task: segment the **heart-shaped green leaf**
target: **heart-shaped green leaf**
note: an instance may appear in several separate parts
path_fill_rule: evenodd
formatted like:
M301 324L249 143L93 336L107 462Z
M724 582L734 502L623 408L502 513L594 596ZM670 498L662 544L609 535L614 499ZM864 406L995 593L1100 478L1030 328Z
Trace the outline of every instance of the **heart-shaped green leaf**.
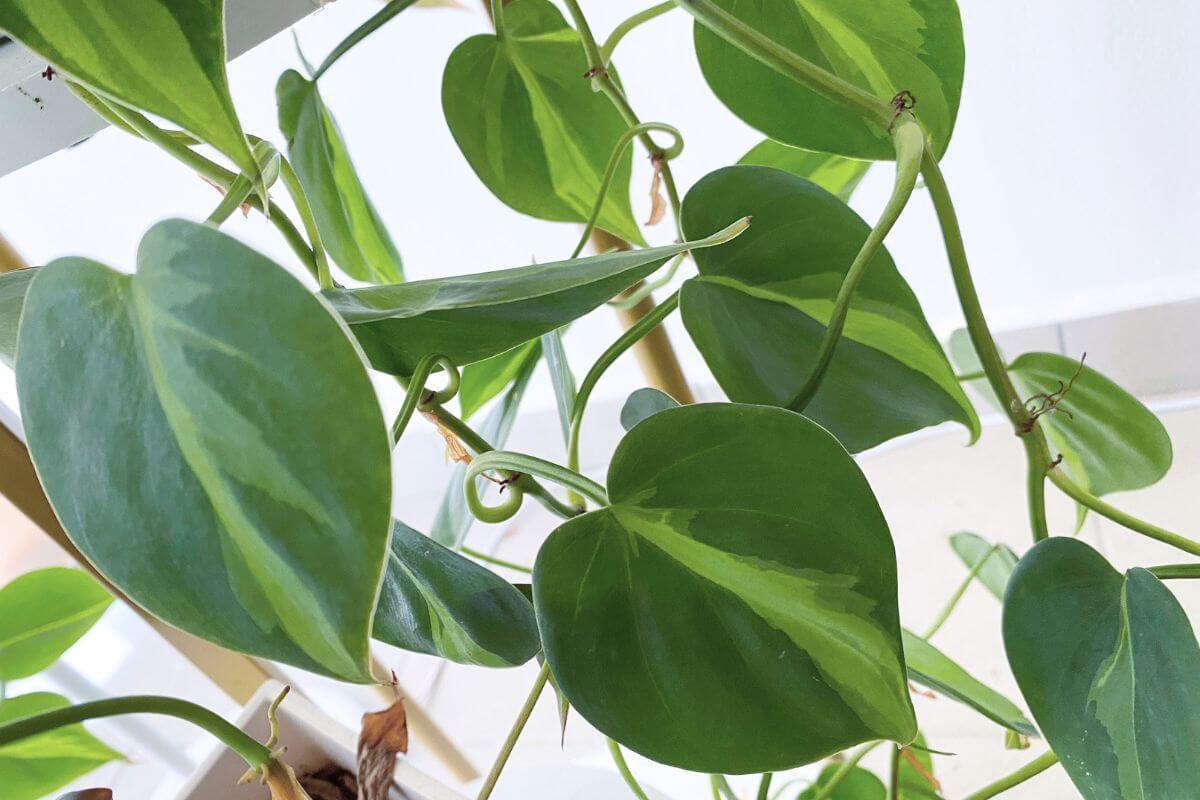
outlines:
M1016 705L1000 694L979 681L925 639L905 629L903 639L908 675L915 682L968 706L1000 725L1027 736L1038 736L1037 731Z
M588 65L578 36L549 0L516 0L505 5L505 39L490 34L471 37L456 48L445 67L442 90L443 110L456 142L478 177L500 200L521 213L551 221L586 222L598 198L605 169L616 145L628 126L606 96L594 91L587 76ZM629 204L630 155L622 157L598 218L599 227L636 244L643 241Z
M909 742L917 732L908 693L897 612L895 555L888 528L864 476L840 444L817 424L791 412L763 406L707 404L661 411L631 430L617 448L607 476L611 506L568 521L551 534L538 555L533 576L535 604L545 652L559 685L575 709L601 732L657 761L695 771L727 774L772 771L805 764L869 738Z
M0 363L11 368L15 362L17 331L22 309L29 284L37 273L37 269L22 269L0 274Z
M1031 409L1044 405L1043 397L1061 394L1055 405L1058 410L1042 414L1038 421L1047 435L1053 455L1063 455L1062 467L1075 482L1097 496L1142 488L1154 484L1166 474L1173 460L1173 450L1166 428L1144 404L1107 377L1078 360L1051 353L1033 352L1023 354L1009 364L1009 374L1021 400L1028 400ZM981 368L964 330L957 331L950 337L948 348L960 369L971 374ZM985 380L979 379L970 382L997 409L1000 405Z
M861 767L853 767L829 794L822 794L827 788L834 775L840 771L842 764L831 763L824 768L815 782L797 796L795 800L815 800L818 796L828 800L886 800L887 790L882 781L872 773Z
M873 162L858 160L797 148L767 139L750 150L739 160L737 164L777 168L810 181L847 202Z
M627 432L644 420L662 411L677 407L680 405L674 398L662 391L651 387L646 387L633 391L626 400L620 413L620 421L623 429Z
M80 724L63 727L0 747L0 779L4 800L38 800L105 764L124 757L93 736ZM7 698L0 702L0 725L69 706L70 702L62 696L45 692L36 692Z
M1081 794L1088 800L1142 800L1192 797L1196 790L1195 765L1200 762L1200 649L1187 616L1171 592L1151 573L1138 567L1120 574L1098 552L1074 538L1053 537L1039 543L1022 558L1007 588L1003 619L1004 640L1009 663L1037 723Z
M413 651L437 655L459 663L493 667L505 667L523 664L541 650L537 627L531 603L509 582L398 521L393 524L389 561L375 616L374 637L382 642Z
M0 589L0 683L34 675L52 664L72 645L97 622L112 601L111 595L86 573L78 570L55 567L26 573Z
M280 267L219 231L182 220L168 220L151 229L140 244L137 274L127 276L85 259L62 259L42 268L30 287L19 333L18 391L30 451L49 500L69 536L100 572L142 607L177 627L226 647L354 681L368 682L367 651L372 614L384 565L390 521L390 437L362 359L344 327L323 302Z
M701 276L686 282L681 295L682 319L726 395L733 401L789 406L811 373L841 281L870 230L868 225L836 197L802 178L771 168L738 165L710 173L690 190L683 203L684 231L711 230L747 214L754 219L749 230L723 248L693 253ZM843 334L822 385L803 413L832 431L854 453L895 437L948 419L962 423L977 437L979 423L913 293L882 248L866 271L851 304Z
M326 291L325 296L348 323L376 369L398 375L410 375L421 357L440 354L460 366L495 356L579 318L659 268L668 259L686 250L696 251L728 241L743 225L738 225L702 240L655 248L612 252L592 257L461 276L374 287Z
M315 82L307 80L294 70L287 70L280 78L276 87L280 128L287 139L289 157L312 209L321 241L339 267L352 278L377 284L395 283L404 280L401 258L387 230L366 193L353 165L339 128L325 106Z
M954 0L759 0L712 0L717 5L763 35L804 58L886 102L906 90L917 100L913 110L928 134L939 156L948 144L959 105L964 69L964 50L960 17ZM888 160L895 157L885 126L865 121L856 113L770 68L698 23L695 27L695 47L705 79L721 101L737 116L776 141L803 148L861 159Z
M1008 581L1019 560L1015 552L1007 545L1000 543L994 545L976 534L969 532L954 533L950 538L951 547L968 569L973 569L980 560L986 557L975 578L998 599L1002 601Z
M75 0L8 0L0 4L0 27L60 70L96 93L169 120L227 155L246 174L259 175L258 167L240 125L229 92L225 68L226 54L224 35L223 0L196 0L184 3L167 0L113 0L83 4Z

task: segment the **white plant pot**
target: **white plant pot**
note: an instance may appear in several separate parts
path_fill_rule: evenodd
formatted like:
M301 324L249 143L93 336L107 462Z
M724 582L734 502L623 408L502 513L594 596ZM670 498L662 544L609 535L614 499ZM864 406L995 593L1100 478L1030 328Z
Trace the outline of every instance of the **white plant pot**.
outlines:
M332 762L353 772L355 768L357 736L294 691L284 700L278 711L280 734L279 746L288 748L284 760L300 775ZM265 800L270 797L267 789L257 783L239 786L236 781L246 770L245 762L227 748L220 747L207 757L178 794L176 800ZM397 762L392 800L467 800L462 796L411 765L402 755ZM245 706L236 720L236 725L259 741L266 741L269 735L267 708L284 686L271 680L262 686Z

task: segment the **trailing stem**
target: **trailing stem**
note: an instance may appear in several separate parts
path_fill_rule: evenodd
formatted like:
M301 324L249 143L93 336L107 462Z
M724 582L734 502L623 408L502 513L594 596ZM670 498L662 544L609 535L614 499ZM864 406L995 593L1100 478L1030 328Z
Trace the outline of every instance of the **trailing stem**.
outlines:
M478 793L477 800L488 800L501 774L550 676L549 665L547 661L542 666L531 690L495 760Z
M957 588L941 611L921 638L928 640L942 627L955 608L967 589L989 559L997 552L998 546L993 544L972 566L967 575Z
M575 471L534 456L513 452L493 450L478 456L471 462L465 473L464 484L467 505L473 515L484 522L497 523L511 518L521 508L523 493L518 477L533 475L555 482L603 506L608 504L607 494L603 487ZM499 506L486 506L479 496L477 484L475 479L490 470L506 471L511 476L500 481L501 491L507 490L507 497Z
M1053 752L1047 752L1007 776L1003 777L968 796L965 800L986 800L1002 793L1050 768L1060 760Z
M647 795L633 775L625 759L617 742L609 737L607 744L611 755L625 783L637 800L649 800Z

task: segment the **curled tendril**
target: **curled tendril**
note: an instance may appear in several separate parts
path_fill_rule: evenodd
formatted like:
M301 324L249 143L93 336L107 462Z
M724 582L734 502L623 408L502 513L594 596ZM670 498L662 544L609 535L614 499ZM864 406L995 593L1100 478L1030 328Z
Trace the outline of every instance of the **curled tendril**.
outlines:
M422 400L422 404L434 403L445 404L454 398L459 391L461 380L460 370L447 358L442 356L434 356L434 366L440 366L446 375L446 385L442 388L435 391L423 386L424 378L421 382L426 393ZM425 379L427 379L432 369L426 373Z
M491 469L490 462L481 456L475 459L468 465L465 475L464 489L468 508L473 516L483 522L493 524L503 522L513 517L519 510L523 502L524 492L515 484L520 475L515 475L500 481L501 491L506 493L503 502L494 506L485 505L480 495L476 478L484 474L486 470Z
M465 488L467 503L472 514L480 520L491 523L502 522L512 517L519 509L524 496L520 483L537 484L526 476L531 476L551 481L588 498L602 507L609 505L605 488L571 469L531 455L505 451L490 451L478 455L467 468L465 479ZM503 503L495 506L486 506L480 499L476 479L488 471L507 472L507 477L497 482L501 485L501 492L509 492Z
M421 406L446 403L455 397L460 387L461 375L457 367L446 357L434 354L419 359L408 384L405 400L392 425L392 443L398 442L415 410ZM436 366L440 366L446 375L446 384L443 388L435 390L428 389L425 384Z

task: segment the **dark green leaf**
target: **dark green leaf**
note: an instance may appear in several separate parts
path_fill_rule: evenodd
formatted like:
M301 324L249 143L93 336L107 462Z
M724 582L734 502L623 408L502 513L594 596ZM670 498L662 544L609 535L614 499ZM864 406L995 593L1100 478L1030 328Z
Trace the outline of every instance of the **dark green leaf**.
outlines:
M694 186L683 202L684 231L711 230L747 214L754 218L749 230L724 247L693 253L701 276L685 283L681 300L683 322L727 395L733 401L788 406L810 375L841 280L869 232L869 226L837 198L802 178L771 168L738 165L711 173ZM805 413L832 432L854 453L897 436L948 420L961 422L976 438L980 425L915 297L885 250L879 251L859 285L830 368Z
M1009 546L1001 543L993 545L976 534L968 532L958 532L949 537L952 548L968 569L973 568L986 554L987 558L975 577L998 599L1002 600L1009 579L1018 561L1018 556Z
M88 733L81 724L75 724L0 746L0 784L4 800L37 800L109 762L121 759L121 754L113 750ZM8 698L0 702L0 725L71 705L66 698L52 693L38 692Z
M1193 797L1196 790L1195 766L1200 762L1200 652L1190 622L1173 594L1149 572L1138 567L1121 574L1090 546L1068 537L1051 537L1031 549L1020 561L1006 592L1003 625L1007 657L1023 694L1041 730L1081 794L1088 800L1133 800Z
M955 0L825 0L758 0L749 3L736 0L715 0L716 4L762 34L818 66L886 101L905 89L916 98L915 112L940 156L948 144L959 105L964 67L964 50L960 17ZM740 118L776 141L803 148L857 158L887 160L895 155L884 126L862 120L859 114L778 73L698 23L695 30L695 48L707 82L724 104Z
M520 0L507 5L505 16L507 38L502 41L492 34L470 37L452 52L444 74L442 91L443 109L452 134L480 180L503 202L518 211L542 219L569 222L587 222L599 194L602 177L617 142L628 127L606 96L593 90L585 73L589 68L577 34L548 0ZM599 226L638 245L643 241L629 205L630 155L623 156L599 216Z
M15 362L16 343L18 326L22 309L29 284L37 273L37 269L21 269L0 274L0 363L12 368Z
M530 361L536 362L541 353L537 339L532 340L499 354L468 365L462 369L458 396L461 406L461 415L464 420L469 418L484 405L509 387L517 375L521 373Z
M883 782L868 770L856 766L843 778L831 794L826 796L826 800L886 800L887 790ZM798 795L796 800L814 800L828 785L832 777L839 769L841 764L831 763L824 768L815 782Z
M847 202L873 162L850 159L839 156L797 148L767 139L750 150L739 160L738 164L771 167L785 171L810 181Z
M437 542L451 548L458 548L462 543L475 519L467 508L463 488L466 466L458 463L453 470L431 528L430 536ZM520 404L540 356L540 348L524 364L509 389L484 419L477 432L496 448L503 448L516 418ZM485 479L481 477L476 479L481 492Z
M910 741L917 732L906 684L897 612L895 556L889 530L861 471L833 436L802 416L771 407L712 404L686 406L658 413L633 429L618 446L607 475L611 506L568 521L551 534L538 555L534 573L535 604L547 659L569 703L600 731L656 761L696 771L727 774L772 771L805 764L870 738Z
M356 173L339 128L325 106L315 82L307 80L294 70L287 70L280 78L276 88L280 128L287 139L289 157L313 211L321 241L337 265L352 278L377 284L395 283L403 280L402 262L398 252Z
M662 391L651 387L645 387L636 390L628 396L620 413L620 421L623 428L627 432L644 420L662 411L677 407L680 405L674 398Z
M83 571L56 567L26 573L0 589L0 683L34 675L52 664L97 622L112 601L111 595Z
M199 0L183 3L166 0L115 0L82 4L76 0L8 0L0 4L0 28L80 83L96 93L167 119L226 154L246 174L258 175L258 168L242 130L230 97L225 68L223 0Z
M352 328L375 369L408 376L422 357L433 354L444 356L459 366L489 358L540 336L586 314L651 273L676 254L713 245L727 238L723 236L699 241L648 249L621 251L585 258L461 276L374 287L328 291L324 294Z
M85 259L62 259L42 268L30 287L19 335L18 391L30 451L49 500L71 539L97 568L134 601L169 623L219 645L349 680L368 682L367 650L376 590L384 567L390 520L390 438L364 364L341 323L322 302L276 264L215 229L180 220L169 220L153 227L140 244L137 274L127 276Z
M960 666L926 640L907 630L903 630L903 639L908 675L913 681L970 707L998 724L1027 736L1038 736L1037 731L1020 710L1009 700L977 680Z
M456 662L491 667L506 667L524 664L541 649L532 605L517 589L491 571L463 557L398 521L393 524L389 560L375 616L374 638L407 650L440 656Z

